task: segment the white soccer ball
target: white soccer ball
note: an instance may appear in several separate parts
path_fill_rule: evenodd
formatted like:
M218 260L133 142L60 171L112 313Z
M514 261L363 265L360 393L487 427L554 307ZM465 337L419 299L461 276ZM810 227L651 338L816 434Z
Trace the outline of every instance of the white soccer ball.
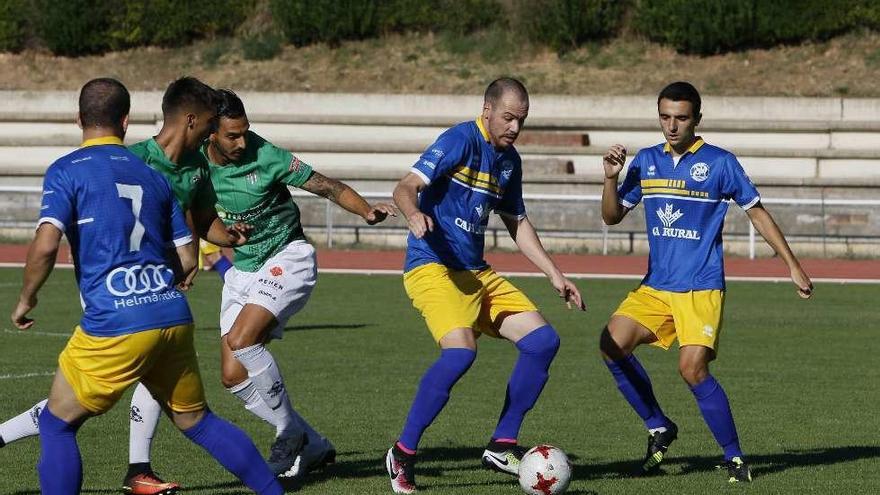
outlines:
M533 495L555 495L564 493L568 488L571 478L571 464L563 451L554 446L545 444L534 447L525 454L520 463L519 472L519 483L525 493Z

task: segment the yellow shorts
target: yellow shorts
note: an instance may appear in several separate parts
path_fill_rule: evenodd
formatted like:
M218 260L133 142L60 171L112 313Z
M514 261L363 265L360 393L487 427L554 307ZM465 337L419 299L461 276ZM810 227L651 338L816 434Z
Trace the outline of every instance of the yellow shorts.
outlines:
M614 314L628 317L649 329L659 339L653 344L667 350L678 337L679 346L700 345L717 351L718 341L722 323L724 292L720 290L707 290L683 292L662 291L643 285L628 294Z
M59 368L72 387L81 405L92 413L101 414L111 409L129 386L140 380L160 402L164 402L172 411L183 413L197 411L205 408L205 399L193 342L194 325L189 324L145 331L113 337L100 337L87 335L78 325L59 357Z
M201 238L199 242L199 247L198 268L203 269L205 261L205 257L216 253L221 252L221 248Z
M436 262L414 268L404 274L404 287L414 307L421 312L434 339L438 342L450 331L457 328L466 328L495 337L500 337L498 332L501 322L499 318L502 314L511 314L530 311L537 311L537 307L517 288L490 268L479 270L453 270Z

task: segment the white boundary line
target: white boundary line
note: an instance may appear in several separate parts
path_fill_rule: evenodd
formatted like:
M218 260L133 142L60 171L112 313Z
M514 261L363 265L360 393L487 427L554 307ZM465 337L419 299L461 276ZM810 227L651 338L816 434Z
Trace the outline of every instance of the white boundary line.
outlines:
M68 338L72 336L74 330L65 333L59 332L46 332L30 330L15 330L3 328L3 333L15 335L19 335L26 336L31 335L44 336L61 337Z
M403 270L330 268L319 268L319 273L374 275L395 275L402 276ZM565 273L566 277L576 279L641 280L644 275L624 274L574 273ZM844 278L812 278L812 282L816 283L839 284L880 284L880 279ZM728 276L725 280L736 282L766 282L777 283L790 281L789 277L743 276ZM529 272L515 272L499 271L502 275L514 277L543 277L543 273ZM0 268L23 268L24 263L11 263L5 262L0 264ZM57 264L55 268L72 269L74 265L68 264Z
M573 279L620 280L640 280L645 276L629 274L570 273L565 273L566 277ZM319 268L319 273L348 274L371 275L395 275L402 276L403 270L396 270L378 269L374 270L366 269L339 269L335 268L325 269ZM815 283L840 284L880 284L880 279L856 279L834 278L815 278L811 281ZM775 283L792 281L787 277L738 276L727 276L726 281L745 282L768 282ZM499 271L502 275L512 277L544 277L543 273L529 272L515 272Z
M36 372L20 374L10 374L0 375L0 380L6 380L27 378L36 377L44 377L53 376L55 373L55 371L47 371L45 372Z

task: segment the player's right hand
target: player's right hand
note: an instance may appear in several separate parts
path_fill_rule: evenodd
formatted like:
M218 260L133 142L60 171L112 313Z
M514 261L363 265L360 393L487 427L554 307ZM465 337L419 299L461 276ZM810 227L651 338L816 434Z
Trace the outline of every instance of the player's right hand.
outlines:
M610 147L603 157L603 164L605 176L606 178L611 179L616 178L620 173L625 165L626 155L626 149L623 145L617 144Z
M427 232L433 231L433 221L430 216L426 215L420 211L418 211L407 217L407 222L410 230L417 239L421 239Z
M240 246L246 243L253 229L252 225L240 222L227 226L227 233L230 238L230 243L236 246Z
M19 300L11 316L12 323L19 329L24 330L31 328L34 324L34 320L27 317L27 315L37 304L37 300L35 297L30 300Z

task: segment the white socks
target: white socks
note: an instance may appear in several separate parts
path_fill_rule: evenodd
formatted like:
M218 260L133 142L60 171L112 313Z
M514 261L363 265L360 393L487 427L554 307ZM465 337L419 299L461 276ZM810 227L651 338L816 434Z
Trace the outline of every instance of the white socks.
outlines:
M8 420L0 425L0 436L7 445L22 438L39 435L39 427L38 418L42 410L48 402L46 398L33 406L26 411Z
M248 391L246 386L241 388L236 394L249 405L254 404L247 409L276 426L277 438L303 434L303 428L292 406L282 377L273 357L262 343L233 351L234 356L248 371L249 380L268 411L262 409L255 399L247 400L253 393ZM265 419L264 414L272 419Z
M257 391L252 381L248 379L243 382L233 387L226 389L231 393L243 401L246 409L260 418L272 425L276 427L276 435L280 435L283 431L283 424L281 427L274 425L275 417L274 413L263 400ZM306 433L310 443L320 444L324 438L303 418L293 409L293 418L298 423L300 428Z
M150 463L150 449L162 410L161 406L152 396L146 387L139 382L132 397L130 412L129 449L129 464Z

